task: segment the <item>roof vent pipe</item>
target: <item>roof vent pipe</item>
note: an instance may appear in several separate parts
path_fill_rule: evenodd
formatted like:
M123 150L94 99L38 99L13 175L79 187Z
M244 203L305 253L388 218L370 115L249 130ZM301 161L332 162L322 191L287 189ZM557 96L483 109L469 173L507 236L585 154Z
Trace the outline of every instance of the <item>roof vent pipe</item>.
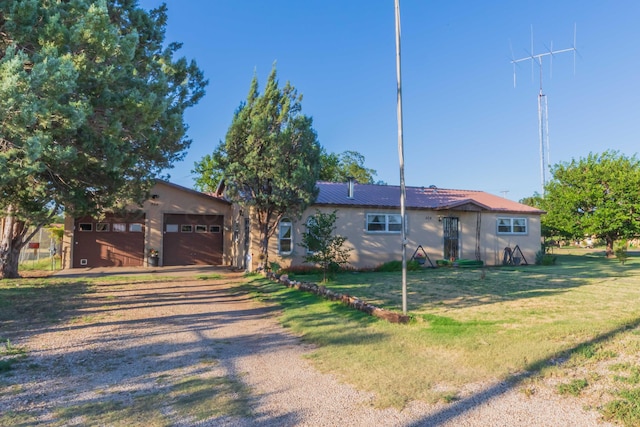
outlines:
M347 196L349 199L353 199L354 198L354 194L355 180L353 177L348 177L347 180L348 187L347 188L348 192Z

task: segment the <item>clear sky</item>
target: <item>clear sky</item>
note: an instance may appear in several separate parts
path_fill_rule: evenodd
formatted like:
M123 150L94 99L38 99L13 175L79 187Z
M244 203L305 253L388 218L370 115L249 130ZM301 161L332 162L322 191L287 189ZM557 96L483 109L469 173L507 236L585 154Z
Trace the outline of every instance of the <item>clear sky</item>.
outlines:
M517 84L514 89L512 59L531 55L531 28L533 28L533 54L573 47L574 23L577 29L575 72L573 52L565 53L543 59L543 90L548 100L551 165L613 148L630 157L638 152L640 129L640 0L439 1L401 0L405 177L406 185L479 190L517 200L541 191L537 103L541 72L525 61L516 67ZM235 110L246 97L252 77L257 75L261 90L275 61L281 86L288 80L303 96L303 113L312 117L321 145L329 152L358 151L366 157L366 166L377 171L376 179L396 186L400 182L396 109L394 0L168 0L169 16L166 40L185 43L179 54L196 61L210 82L204 99L185 114L192 145L185 160L169 171L172 182L191 188L193 163L210 153L225 136ZM163 3L159 0L141 0L139 4L147 10Z

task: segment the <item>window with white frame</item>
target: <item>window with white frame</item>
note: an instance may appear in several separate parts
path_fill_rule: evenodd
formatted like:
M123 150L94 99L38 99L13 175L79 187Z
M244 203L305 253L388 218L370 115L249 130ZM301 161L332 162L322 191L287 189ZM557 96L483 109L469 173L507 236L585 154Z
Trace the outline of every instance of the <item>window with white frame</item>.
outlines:
M502 217L497 219L497 230L498 234L527 234L527 218L514 218Z
M400 233L402 230L402 226L401 215L397 214L387 214L371 213L366 215L366 232L393 233Z
M278 249L280 254L291 254L293 245L292 238L292 221L288 218L281 218L279 225L279 232Z

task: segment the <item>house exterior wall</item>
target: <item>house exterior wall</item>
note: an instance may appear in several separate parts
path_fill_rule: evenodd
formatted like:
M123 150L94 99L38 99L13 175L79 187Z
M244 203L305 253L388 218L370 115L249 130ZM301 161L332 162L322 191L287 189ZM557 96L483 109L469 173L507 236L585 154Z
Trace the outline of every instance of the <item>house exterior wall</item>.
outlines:
M160 181L154 185L151 191L152 198L143 203L142 209L145 214L145 224L144 251L147 255L150 249L156 249L160 251L160 265L162 265L163 237L164 229L163 219L165 214L189 214L224 215L223 238L223 254L222 265L229 265L231 261L230 250L233 236L232 229L232 208L230 204L210 197L204 194ZM65 232L63 240L63 258L65 262L64 268L71 268L73 258L74 240L74 219L67 217L65 221ZM145 255L145 267L149 264ZM141 209L134 205L133 209Z
M540 249L540 216L531 214L480 212L480 239L475 231L478 224L478 211L460 211L406 210L407 259L411 258L418 246L422 246L433 263L437 260L444 258L444 236L442 218L447 217L456 217L459 221L458 259L476 259L477 250L486 265L501 265L505 247L513 248L518 245L528 263L533 264L536 252ZM293 221L293 245L291 254L279 254L279 242L278 229L270 240L269 253L269 262L275 261L282 267L309 265L304 263L305 248L300 246L307 218L318 210L327 214L336 209L337 216L335 233L347 237L344 247L351 248L349 266L360 269L372 268L389 261L402 259L401 233L366 232L366 215L371 213L382 214L400 214L400 209L382 209L367 207L321 207L313 206L304 212L300 219ZM523 235L497 234L497 219L499 218L527 218L527 233ZM255 255L259 252L257 230L253 230L253 236L251 249ZM254 269L260 265L260 261L254 255L252 265Z

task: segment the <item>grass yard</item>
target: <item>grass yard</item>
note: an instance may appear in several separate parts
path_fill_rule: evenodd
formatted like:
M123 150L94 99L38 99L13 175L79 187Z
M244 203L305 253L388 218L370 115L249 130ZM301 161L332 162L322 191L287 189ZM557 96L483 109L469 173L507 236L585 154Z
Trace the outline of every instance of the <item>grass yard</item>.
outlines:
M640 257L632 254L623 266L615 259L605 259L601 253L556 250L557 265L470 269L438 268L408 273L408 304L413 320L409 325L389 324L331 302L260 279L253 280L252 287L264 298L284 306L282 322L306 340L320 345L311 358L319 369L336 374L345 381L377 393L379 406L401 406L414 399L450 401L465 397L472 386L498 380L517 380L525 393L532 393L542 381L557 385L558 393L583 396L588 405L599 408L607 417L629 425L640 425L640 366L636 355L640 348ZM387 309L401 310L401 273L343 273L327 285L332 290L356 296ZM320 276L299 276L297 280L318 281Z
M449 268L425 269L408 273L408 305L412 321L406 325L392 324L319 297L282 286L258 276L249 276L242 289L255 293L256 297L281 306L281 323L317 348L309 357L318 370L332 373L343 381L376 394L378 407L402 407L413 400L454 402L466 398L498 381L508 381L528 396L547 387L585 407L597 409L605 418L627 426L640 426L640 254L632 253L624 265L593 251L556 249L557 265L467 269ZM28 362L29 352L14 343L24 330L47 328L54 325L96 322L82 310L92 295L102 295L103 304L111 304L110 294L98 291L107 284L111 293L128 284L182 279L139 276L126 278L121 276L96 279L35 278L0 281L0 394L18 392L6 386L15 368ZM230 378L186 378L172 385L167 397L178 411L209 417L212 400L200 398L203 394L217 399L214 407L226 414L242 414L248 405L234 395L246 400L251 393ZM401 273L342 273L326 286L336 291L353 295L387 309L401 310ZM146 422L164 419L157 410L156 396L152 393L135 400L132 406L99 408L75 406L60 409L59 418L70 421L76 416L94 416L95 423L117 425L131 421L130 410L145 415ZM29 424L24 414L8 413L0 416L0 425ZM318 282L321 276L298 276L300 280ZM197 277L202 280L219 279L214 275Z

